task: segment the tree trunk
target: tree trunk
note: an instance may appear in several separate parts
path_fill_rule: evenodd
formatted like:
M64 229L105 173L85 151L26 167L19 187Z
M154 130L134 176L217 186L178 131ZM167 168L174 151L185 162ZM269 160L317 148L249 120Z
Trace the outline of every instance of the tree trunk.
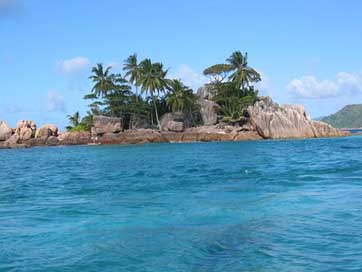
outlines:
M157 122L157 123L159 130L161 130L161 126L159 120L157 108L154 96L152 96L152 100L154 105L155 110L155 114Z

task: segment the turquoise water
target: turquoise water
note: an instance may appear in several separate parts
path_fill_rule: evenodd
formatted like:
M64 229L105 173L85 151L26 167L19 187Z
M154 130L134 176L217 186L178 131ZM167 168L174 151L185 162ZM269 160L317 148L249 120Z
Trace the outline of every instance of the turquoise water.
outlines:
M228 143L159 144L131 146L91 146L39 148L19 150L0 150L0 271L291 271L362 271L362 137L351 138L286 141L264 141Z

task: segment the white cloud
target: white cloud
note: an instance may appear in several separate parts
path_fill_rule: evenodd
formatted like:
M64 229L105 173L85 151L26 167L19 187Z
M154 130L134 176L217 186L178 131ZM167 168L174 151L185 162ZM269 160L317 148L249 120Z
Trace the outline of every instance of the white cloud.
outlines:
M59 95L59 94L53 91L49 91L47 96L47 100L46 107L48 112L65 112L66 110L66 106L63 97Z
M194 71L188 66L184 64L181 65L180 65L175 74L170 76L171 78L180 79L181 79L183 83L187 86L191 87L195 91L209 80L204 76L199 74Z
M88 58L84 57L75 57L75 58L64 60L59 61L58 64L59 69L62 73L67 74L71 74L76 73L83 70L84 69L89 67L90 66L90 62Z
M347 94L353 94L362 93L362 73L351 73L341 72L336 75L335 79L331 80L320 80L313 76L304 76L298 79L296 78L292 80L286 87L290 95L291 95L297 98L314 99L318 99L336 97L341 96Z

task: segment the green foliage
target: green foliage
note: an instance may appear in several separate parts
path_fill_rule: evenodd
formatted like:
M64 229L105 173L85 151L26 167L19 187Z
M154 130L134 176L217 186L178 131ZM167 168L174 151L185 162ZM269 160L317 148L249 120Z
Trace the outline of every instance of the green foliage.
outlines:
M88 115L84 117L81 120L80 115L78 111L72 115L67 115L70 125L66 127L67 131L72 132L86 131L90 131L92 123L92 117L93 117L88 111Z
M233 70L233 66L232 66L228 64L216 64L206 68L203 72L203 74L206 76L210 76L213 80L215 82L221 82L226 78L228 73Z
M125 129L136 126L140 123L155 124L160 128L159 116L170 111L182 111L192 117L195 121L200 120L200 113L196 102L197 98L191 89L183 84L180 80L173 80L167 79L168 70L164 68L161 62L153 62L148 58L138 62L137 54L132 54L123 63L124 76L112 73L110 66L104 68L101 62L92 68L92 74L89 78L93 83L90 93L83 98L90 101L88 114L81 120L79 113L68 117L71 125L66 128L70 131L90 130L92 123L92 115L102 115L122 118ZM215 91L214 101L220 105L220 115L227 121L234 122L242 117L247 106L255 102L257 91L253 88L252 84L260 81L260 75L252 68L248 66L247 56L236 50L228 59L226 63L213 65L204 70L204 75L211 76Z
M152 102L154 106L154 110L157 123L159 129L161 128L159 118L158 110L156 102L160 94L164 92L167 86L168 82L166 77L168 70L164 70L162 63L157 62L153 64L150 59L145 59L139 64L140 74L140 78L136 84L141 86L141 92L147 95L150 95Z
M321 121L328 123L334 127L339 128L362 128L362 104L354 104L352 105L348 105L344 107L344 108L333 114L329 116L322 118Z
M234 83L237 87L243 89L250 86L250 83L255 83L261 80L260 74L254 69L248 66L248 54L243 55L240 51L236 51L232 53L232 54L227 60L227 62L231 65L232 69L231 68L232 73L229 76L229 80Z
M74 127L70 127L69 129L66 130L69 132L76 132L89 131L89 129L84 124L80 124Z
M254 69L248 65L248 56L246 52L244 56L240 51L234 51L226 61L226 64L218 64L211 66L204 71L204 75L211 75L214 79L212 83L213 87L216 91L216 95L212 98L220 107L219 112L224 122L238 122L245 115L245 111L248 106L254 104L257 98L258 91L254 89L253 84L261 80L260 74Z
M247 107L254 104L257 98L257 92L251 86L249 89L241 91L240 89L236 88L234 84L229 82L230 83L223 83L218 85L218 94L212 99L220 106L219 113L222 117L224 122L238 122L245 115L245 111Z
M191 113L195 105L196 99L196 97L193 92L190 88L186 86L179 80L174 79L170 81L167 87L169 91L169 92L166 96L166 103L169 108L174 112L181 111L183 111Z
M96 97L102 96L100 97L102 97L107 94L112 90L114 85L113 84L114 75L109 74L111 67L112 66L108 66L104 71L103 65L100 63L98 63L97 66L93 67L92 70L93 75L92 75L88 78L90 79L94 82L94 86L92 88L92 94Z

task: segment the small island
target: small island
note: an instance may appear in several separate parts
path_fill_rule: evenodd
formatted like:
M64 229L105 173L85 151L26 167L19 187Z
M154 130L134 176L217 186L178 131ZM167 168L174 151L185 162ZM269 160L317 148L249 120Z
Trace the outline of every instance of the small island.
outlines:
M22 120L17 123L16 128L12 129L4 121L0 121L0 148L88 144L92 145L103 144L129 144L167 142L227 141L332 137L346 136L350 133L335 128L326 123L313 120L306 114L303 106L295 105L284 105L280 106L269 97L259 97L255 84L262 80L260 74L248 64L248 54L237 51L231 54L224 63L215 64L205 69L203 73L211 80L195 92L180 80L168 78L168 71L161 62L154 62L147 58L139 62L136 54L130 55L123 64L124 75L111 73L112 66L104 67L101 63L92 68L92 75L88 78L94 83L91 92L83 97L90 102L87 116L81 117L78 111L68 117L70 123L65 132L60 132L56 125L48 124L38 127L32 120Z

